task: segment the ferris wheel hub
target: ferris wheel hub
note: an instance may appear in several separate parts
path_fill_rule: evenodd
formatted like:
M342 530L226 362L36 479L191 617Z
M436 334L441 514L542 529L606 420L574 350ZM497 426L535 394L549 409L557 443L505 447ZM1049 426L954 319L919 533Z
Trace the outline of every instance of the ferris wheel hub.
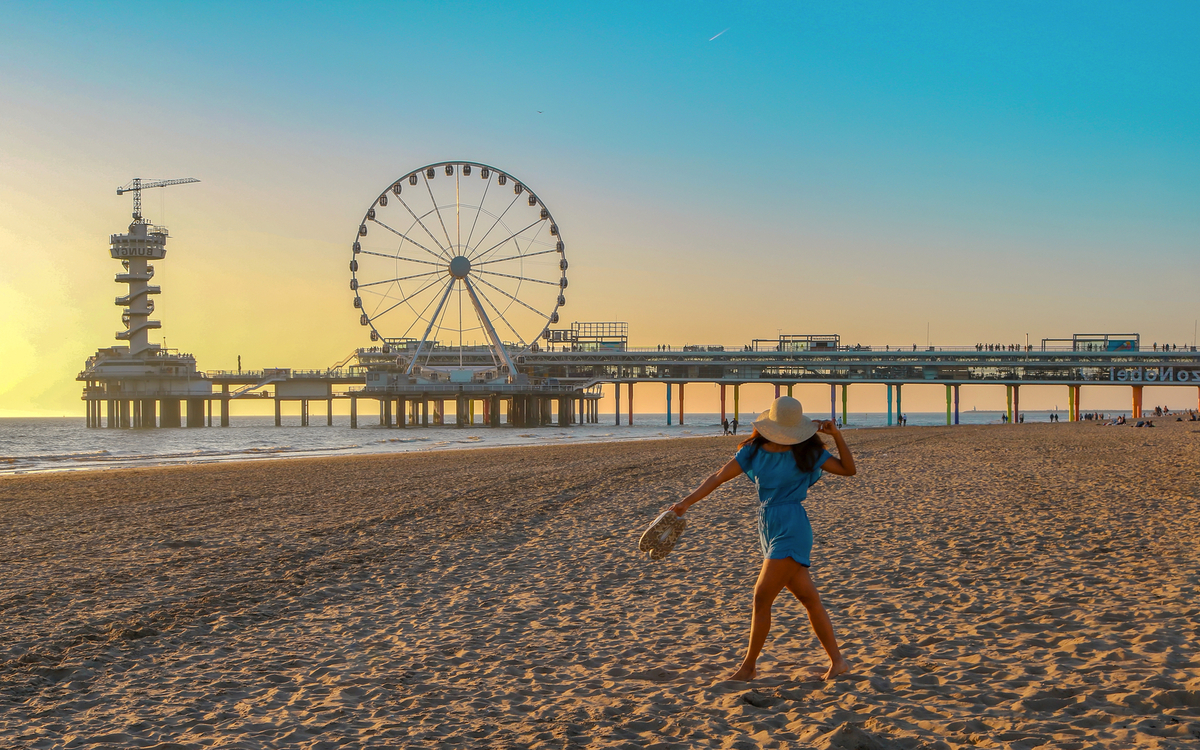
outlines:
M449 271L450 275L457 279L465 279L471 270L471 263L469 259L462 255L458 255L451 260L449 264Z

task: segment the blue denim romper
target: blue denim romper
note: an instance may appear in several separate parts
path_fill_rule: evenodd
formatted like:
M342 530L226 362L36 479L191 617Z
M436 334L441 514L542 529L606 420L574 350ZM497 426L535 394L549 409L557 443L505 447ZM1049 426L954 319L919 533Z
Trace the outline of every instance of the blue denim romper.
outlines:
M747 477L755 483L758 493L758 533L764 559L782 559L790 557L805 567L809 567L813 538L812 528L803 504L810 486L822 476L822 465L832 456L827 450L822 451L812 471L805 473L799 470L791 451L775 453L747 444L734 455Z

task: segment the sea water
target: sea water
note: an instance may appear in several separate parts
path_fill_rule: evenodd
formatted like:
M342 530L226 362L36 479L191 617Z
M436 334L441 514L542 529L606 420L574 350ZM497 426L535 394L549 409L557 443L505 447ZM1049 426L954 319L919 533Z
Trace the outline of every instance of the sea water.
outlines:
M367 424L351 430L346 416L335 416L335 426L325 426L324 414L313 417L320 423L301 428L296 422L275 428L273 417L233 417L229 428L88 429L83 418L0 418L0 475L42 472L209 463L234 460L256 460L311 456L333 456L517 446L682 438L721 435L720 414L685 414L685 425L679 425L675 414L669 427L665 414L636 413L631 427L622 413L622 426L615 426L613 414L602 415L599 424L516 429L512 427L487 428L481 425L390 428ZM886 413L850 413L846 430L886 426ZM960 414L960 424L1001 424L1002 411L965 411ZM946 425L946 412L908 413L908 426ZM1024 412L1026 422L1048 422L1050 412ZM744 415L738 434L748 434L754 415Z

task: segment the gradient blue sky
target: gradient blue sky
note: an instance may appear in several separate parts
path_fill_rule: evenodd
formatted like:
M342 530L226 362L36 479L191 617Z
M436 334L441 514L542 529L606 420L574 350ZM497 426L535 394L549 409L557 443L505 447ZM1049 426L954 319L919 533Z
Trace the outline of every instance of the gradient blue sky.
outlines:
M0 414L78 412L76 373L87 354L110 343L120 323L105 236L124 227L130 206L112 190L132 177L196 176L204 182L147 195L147 215L172 227L171 255L159 267L161 316L170 345L197 353L202 369L229 367L241 353L248 366L327 366L365 342L346 285L346 245L370 199L395 178L431 160L475 158L521 176L551 206L567 240L573 278L566 320L627 319L635 343L738 343L783 332L837 332L852 343L923 343L929 323L933 344L1020 341L1093 330L1138 331L1149 341L1191 342L1200 307L1200 136L1200 6L1196 3L388 3L323 4L201 3L5 3L0 37Z

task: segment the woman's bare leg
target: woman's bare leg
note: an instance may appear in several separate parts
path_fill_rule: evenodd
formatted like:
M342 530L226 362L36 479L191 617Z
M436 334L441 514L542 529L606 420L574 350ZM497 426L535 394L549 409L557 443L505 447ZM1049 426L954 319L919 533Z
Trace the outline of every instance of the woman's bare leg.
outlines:
M797 569L804 569L792 558L764 560L754 591L751 630L748 648L742 663L727 679L745 681L753 679L756 674L756 662L764 644L771 626L771 607L776 597L794 575Z
M849 667L838 646L831 622L807 569L797 563L798 570L793 573L786 585L807 610L812 628L829 656L831 664L822 677L823 681L848 671Z

